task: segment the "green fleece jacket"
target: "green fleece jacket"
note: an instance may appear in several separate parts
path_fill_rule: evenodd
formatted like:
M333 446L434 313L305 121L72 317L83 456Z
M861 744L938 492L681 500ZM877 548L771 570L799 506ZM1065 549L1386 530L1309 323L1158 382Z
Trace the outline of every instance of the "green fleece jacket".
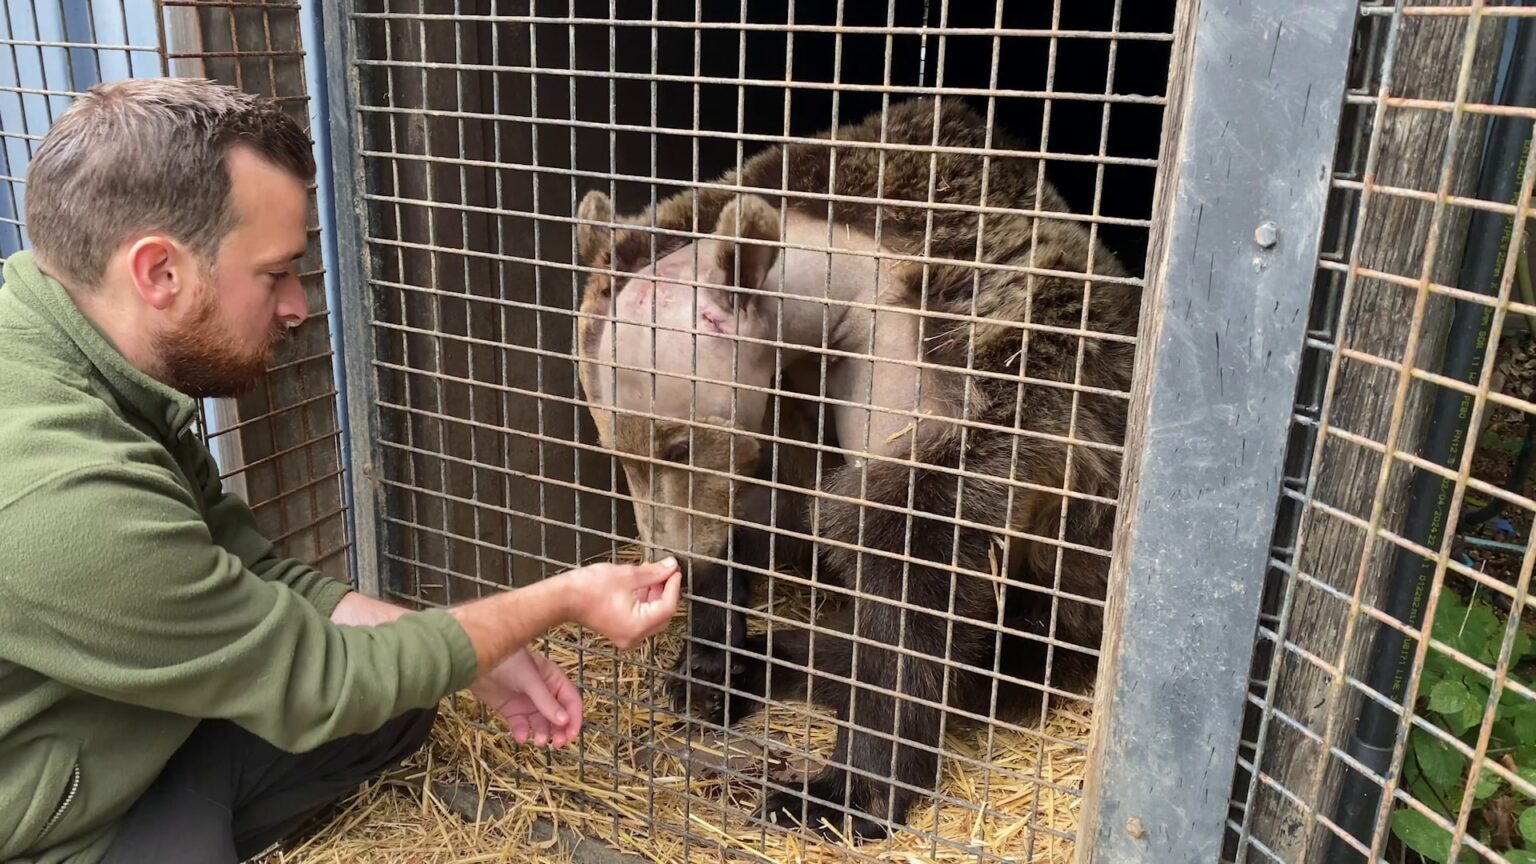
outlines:
M118 820L202 718L227 718L287 751L302 752L333 738L374 729L405 710L430 705L473 681L475 652L463 628L444 610L426 610L377 627L336 626L327 617L348 588L299 562L278 557L259 533L246 504L222 490L215 463L193 428L195 402L134 369L25 251L6 260L0 292L0 862L93 864L102 858Z

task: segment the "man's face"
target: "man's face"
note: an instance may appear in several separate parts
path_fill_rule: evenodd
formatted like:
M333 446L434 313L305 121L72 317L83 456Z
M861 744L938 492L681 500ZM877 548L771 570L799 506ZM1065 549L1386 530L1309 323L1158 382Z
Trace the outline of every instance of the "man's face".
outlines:
M307 245L308 196L302 181L244 148L236 147L228 155L235 225L221 244L215 264L201 267L200 277L175 319L156 339L156 349L168 384L196 398L234 396L255 387L270 364L274 347L307 316L307 303L295 268Z

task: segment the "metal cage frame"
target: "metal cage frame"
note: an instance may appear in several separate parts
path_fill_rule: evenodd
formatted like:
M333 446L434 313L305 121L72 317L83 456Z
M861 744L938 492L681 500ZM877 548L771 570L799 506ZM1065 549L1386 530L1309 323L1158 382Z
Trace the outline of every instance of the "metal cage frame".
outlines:
M1436 13L1356 2L1312 2L1281 10L1222 0L1180 3L1150 246L1122 506L1090 756L1094 759L1078 830L1082 860L1125 861L1218 860L1228 840L1228 807L1243 791L1226 769L1240 764L1255 628L1272 556L1271 533L1287 496L1287 457L1296 452L1291 426L1310 338L1309 316L1328 214L1344 105L1363 98L1346 87L1361 20ZM357 41L341 21L329 31L348 57L332 71L332 89L357 99ZM357 172L338 191L352 199L364 185L360 162L338 152L337 165ZM333 113L334 139L358 141L355 111ZM366 233L342 231L343 260L361 262ZM360 297L368 277L359 267L344 274L349 297ZM353 416L357 445L373 447L367 412ZM371 362L355 340L348 356L360 381ZM351 334L362 339L367 310L357 309ZM363 546L387 543L374 535Z
M1098 171L1087 226L1147 232L1142 295L1126 436L1120 481L1085 781L1074 831L1027 821L1025 829L1074 843L1078 861L1386 861L1394 812L1412 811L1444 832L1448 850L1512 863L1468 828L1480 780L1536 799L1536 784L1489 753L1504 698L1536 703L1536 691L1513 674L1519 626L1504 622L1496 657L1477 661L1424 634L1452 579L1526 609L1534 555L1525 547L1513 583L1499 581L1452 554L1458 511L1470 494L1536 516L1536 500L1472 477L1475 451L1466 434L1500 409L1536 418L1536 402L1497 392L1492 361L1508 322L1536 318L1536 301L1512 296L1536 178L1536 159L1487 188L1472 170L1486 141L1529 139L1536 108L1510 97L1536 6L1480 0L1300 0L1288 4L1181 0L1168 33L1120 32L1121 0L1109 29L1061 25L1063 0L1052 3L1050 72L1041 92L999 87L1000 40L1024 30L993 25L948 27L950 0L927 0L915 25L887 2L885 24L831 23L759 24L697 4L693 19L619 18L617 3L591 16L537 12L534 0L500 11L495 0L319 3L252 0L154 0L158 47L98 36L90 2L55 0L64 39L19 37L9 17L0 44L13 74L0 70L0 109L16 104L22 129L0 128L0 148L33 140L26 106L75 95L74 64L153 53L157 74L206 74L306 108L321 162L314 250L302 269L318 319L275 365L266 387L199 427L279 545L371 595L450 603L595 557L578 535L595 535L599 555L630 539L612 451L591 442L570 346L546 329L546 315L579 318L575 240L556 254L570 292L543 277L549 237L582 221L540 197L591 181L660 183L655 140L671 131L693 137L692 177L668 180L685 188L732 188L700 174L698 102L686 129L657 121L656 82L738 89L735 128L717 134L737 155L763 143L799 143L785 99L783 133L748 130L746 89L779 84L841 96L930 93L1090 102L1104 111L1097 151L1063 155L1043 143L1025 157L1082 162ZM1468 745L1424 718L1420 675L1436 653L1490 683ZM835 39L832 81L755 78L746 73L749 33ZM1405 768L1424 734L1472 766L1450 817L1424 803ZM1139 41L1169 46L1166 95L1116 94L1112 81L1119 44ZM1104 94L1056 90L1056 44L1069 38L1109 42ZM1112 104L1160 107L1159 156L1112 156L1104 143ZM1099 208L1106 166L1155 172L1148 218L1105 215ZM928 84L929 71L945 68L946 39L991 40L989 86ZM842 82L843 38L883 37L888 57L881 82ZM1462 246L1503 226L1503 266L1474 287L1459 266ZM738 38L737 77L701 72L701 32ZM18 167L1 160L0 240L21 236ZM620 123L614 83L652 84L650 123ZM650 72L616 71L620 26L650 37ZM657 71L658 40L692 36L692 75ZM1389 213L1432 226L1400 243L1401 261L1379 256ZM607 67L580 66L576 27L607 30ZM1479 326L1480 341L1437 370L1438 333ZM541 114L538 77L564 74L569 115ZM578 78L607 85L607 117L578 117ZM1370 423L1350 415L1362 379L1390 395ZM606 171L582 168L578 138L607 132ZM531 173L527 203L503 203L503 170ZM467 108L463 71L482 76L492 109ZM916 80L892 81L893 43L916 64ZM617 154L617 134L651 136L648 154ZM62 52L69 83L49 80L43 53ZM540 164L549 139L568 140L567 163ZM530 274L532 299L502 296L517 272ZM509 315L523 315L532 345L511 346ZM36 53L43 86L24 82L22 52ZM508 234L508 217L528 217L531 237ZM1409 141L1438 156L1413 169ZM524 93L503 93L503 75L530 81ZM618 672L591 692L618 699ZM440 252L460 254L454 274L440 274ZM642 751L647 741L616 729L603 731ZM657 681L665 672L646 657L634 664ZM381 248L393 256L394 278L379 274ZM410 292L431 320L410 323ZM390 30L390 19L409 21L415 41ZM1371 310L1404 316L1367 328ZM493 304L495 321L470 310L472 301ZM403 570L437 578L404 587ZM507 45L508 27L529 35L525 45ZM385 336L400 343L398 359L379 349ZM428 46L428 24L452 44ZM520 346L532 371L505 358ZM713 843L682 825L685 842ZM1408 505L1438 495L1438 510ZM1393 579L1416 587L1392 598ZM1380 741L1354 734L1372 723ZM401 320L380 320L394 302Z

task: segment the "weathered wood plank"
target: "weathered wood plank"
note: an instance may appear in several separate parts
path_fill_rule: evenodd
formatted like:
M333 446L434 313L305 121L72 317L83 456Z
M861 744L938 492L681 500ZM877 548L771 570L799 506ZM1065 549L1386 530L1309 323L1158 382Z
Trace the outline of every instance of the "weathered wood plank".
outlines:
M1248 818L1252 835L1285 861L1320 861L1331 830L1317 822L1318 815L1330 817L1342 763L1291 723L1327 739L1327 747L1344 747L1360 698L1351 688L1332 698L1334 676L1292 650L1281 651L1266 711L1271 713L1258 767L1268 778L1257 785ZM1435 203L1376 193L1359 212L1359 236L1351 256L1360 267L1417 280L1425 275L1438 284L1456 284L1470 211L1447 207L1435 227ZM1390 107L1378 120L1370 146L1378 154L1367 178L1373 185L1439 193L1448 146L1455 149L1448 194L1469 195L1475 191L1479 152L1486 126L1482 116L1467 115L1451 141L1451 112ZM1294 566L1303 574L1348 596L1359 586L1362 603L1378 608L1397 547L1315 507L1302 514L1304 532ZM1364 85L1396 97L1453 101L1468 41L1468 17L1402 16L1388 82L1372 75ZM1349 305L1340 312L1341 343L1351 350L1394 361L1407 359L1417 291L1363 275L1355 280ZM1299 580L1294 585L1286 641L1332 665L1348 649L1347 674L1363 678L1370 642L1380 627L1367 618L1358 619L1350 645L1343 644L1349 616L1349 602ZM1387 440L1399 378L1398 372L1347 357L1339 361L1334 390L1327 406L1327 425L1382 444ZM1367 521L1371 516L1383 459L1377 452L1325 434L1312 500ZM1466 100L1487 102L1492 92L1503 28L1497 19L1483 19L1475 36ZM1437 370L1451 303L1432 296L1423 309L1413 365ZM1410 387L1394 446L1404 452L1418 450L1433 390L1417 382ZM1400 532L1409 498L1411 473L1401 463L1392 467L1382 499L1381 529ZM1278 792L1276 785L1302 798L1305 808ZM1437 5L1468 6L1467 0L1449 0ZM1346 207L1359 201L1353 193L1340 200ZM1267 678L1273 669L1266 664L1257 674ZM1438 233L1431 253L1432 229Z
M1217 861L1219 856L1244 703L1248 663L1281 476L1288 422L1315 266L1355 7L1349 0L1279 6L1224 0L1203 0L1181 8L1173 57L1175 68L1160 175L1122 499L1083 819L1079 827L1081 860L1099 862Z

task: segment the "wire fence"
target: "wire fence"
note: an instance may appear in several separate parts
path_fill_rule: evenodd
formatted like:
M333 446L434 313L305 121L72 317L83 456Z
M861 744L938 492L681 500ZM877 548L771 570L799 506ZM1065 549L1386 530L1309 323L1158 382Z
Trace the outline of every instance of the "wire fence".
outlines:
M1369 2L1360 5L1325 226L1249 699L1229 828L1228 861L1536 861L1536 812L1532 812L1533 704L1527 592L1532 501L1527 481L1532 430L1529 373L1531 294L1527 232L1534 164L1528 158L1536 95L1529 6L1450 2L1412 6Z
M293 3L118 0L109 3L78 0L7 0L0 23L0 255L28 247L24 221L26 165L44 133L75 96L97 83L132 77L183 75L207 77L275 100L308 128L308 99L299 6ZM329 313L318 220L311 223L311 251L299 264L311 315L279 350L260 389L239 399L207 401L200 406L198 430L217 457L225 484L251 504L261 528L283 553L311 563L332 577L349 581L348 535Z
M611 835L673 835L680 855L793 859L817 841L841 858L984 861L1212 857L1235 861L1536 861L1536 698L1528 612L1536 392L1530 254L1533 7L1512 2L1310 2L1276 10L1221 0L764 4L359 0L326 10L323 35L305 4L235 0L8 0L0 33L0 253L25 247L25 164L54 116L92 83L132 75L205 75L275 99L306 122L325 121L313 247L302 268L312 312L254 394L204 405L200 426L226 476L285 551L410 605L448 605L592 561L683 555L690 574L684 619L636 655L564 626L540 643L582 681L592 712L575 749L547 755L561 793L612 816ZM1218 806L1225 834L1200 830Z
M620 657L574 630L555 633L546 648L572 656L590 693L606 705L566 766L592 806L645 815L631 830L677 832L684 848L784 851L781 827L825 817L840 833L893 840L934 860L1033 860L1071 854L1099 633L1172 36L1172 5L892 2L880 4L652 4L648 10L595 3L355 3L347 13L346 69L357 103L345 132L358 157L349 195L363 203L357 298L366 350L349 382L371 387L373 465L375 538L388 592L416 604L445 605L590 561L681 554L690 564L689 616L642 658ZM917 308L893 315L890 298L906 290Z

